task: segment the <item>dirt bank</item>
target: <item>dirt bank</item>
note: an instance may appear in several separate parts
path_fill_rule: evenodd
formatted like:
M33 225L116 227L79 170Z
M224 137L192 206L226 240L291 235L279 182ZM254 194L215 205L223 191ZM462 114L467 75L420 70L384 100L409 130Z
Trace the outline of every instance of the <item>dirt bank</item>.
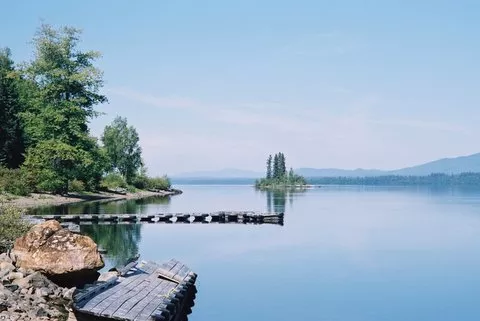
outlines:
M29 208L53 205L60 205L80 202L89 201L106 201L135 199L139 199L154 196L169 196L179 194L182 192L174 189L168 191L141 191L133 193L121 194L102 192L90 193L86 194L72 193L64 196L58 195L33 193L29 196L21 197L12 197L7 199L6 203L22 208Z

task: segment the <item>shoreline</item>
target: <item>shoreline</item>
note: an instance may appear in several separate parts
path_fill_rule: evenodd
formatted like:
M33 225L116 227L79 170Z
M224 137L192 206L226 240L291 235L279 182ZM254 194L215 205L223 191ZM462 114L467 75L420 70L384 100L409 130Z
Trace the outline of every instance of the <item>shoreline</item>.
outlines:
M130 200L141 199L156 196L160 196L164 197L181 194L182 191L174 189L169 190L151 191L144 190L133 193L120 194L111 192L98 192L85 194L79 193L70 193L66 196L42 193L32 193L28 196L14 196L10 199L5 199L5 204L12 205L24 209L30 209L38 207L64 205L85 202L102 202L109 201Z

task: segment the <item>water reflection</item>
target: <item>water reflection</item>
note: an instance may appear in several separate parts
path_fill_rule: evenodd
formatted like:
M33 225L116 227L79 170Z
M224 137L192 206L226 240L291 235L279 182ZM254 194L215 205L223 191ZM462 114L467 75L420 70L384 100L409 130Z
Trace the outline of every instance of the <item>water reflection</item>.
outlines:
M289 206L292 206L293 204L294 197L306 191L306 189L294 188L296 189L281 189L267 190L263 190L262 193L266 194L267 208L267 212L285 213L286 209L287 199Z
M144 214L148 212L147 205L167 205L171 202L170 197L158 196L153 196L142 199L137 199L110 201L100 201L84 202L52 206L41 207L30 210L30 213L36 215L43 215L56 214L69 215L92 214Z
M96 243L99 247L107 251L105 257L108 262L106 262L106 267L124 266L129 260L139 254L138 245L141 240L141 233L142 225L138 224L117 224L113 225L81 225L80 230L81 234L90 236Z

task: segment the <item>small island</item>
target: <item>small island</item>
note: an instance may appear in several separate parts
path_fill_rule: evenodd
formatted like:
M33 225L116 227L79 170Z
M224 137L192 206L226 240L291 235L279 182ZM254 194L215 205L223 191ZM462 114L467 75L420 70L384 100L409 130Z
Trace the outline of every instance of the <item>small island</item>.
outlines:
M286 160L285 156L282 152L278 152L272 159L272 155L269 155L266 163L267 165L265 178L260 179L256 181L255 186L257 189L266 190L270 189L297 188L301 188L306 185L306 181L304 177L299 175L295 174L292 168L287 172Z

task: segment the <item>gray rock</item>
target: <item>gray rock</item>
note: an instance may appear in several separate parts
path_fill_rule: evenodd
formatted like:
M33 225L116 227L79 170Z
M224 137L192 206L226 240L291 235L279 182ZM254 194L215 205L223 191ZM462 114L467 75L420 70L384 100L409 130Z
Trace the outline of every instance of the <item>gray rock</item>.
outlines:
M36 311L35 315L38 317L49 317L49 313L42 307L41 307Z
M3 253L1 254L0 255L0 261L3 262L13 263L12 260L7 253Z
M4 285L4 288L10 291L10 292L14 292L18 290L19 288L19 286L18 285L10 284L6 284L8 285Z
M20 279L24 278L24 277L23 273L19 272L11 272L7 275L7 279L11 281L18 279Z
M27 277L24 278L12 280L12 284L17 285L22 289L27 289L31 287L30 279Z
M7 271L7 274L15 270L15 266L11 263L9 262L3 261L1 262L0 263L0 271Z
M8 293L4 290L0 290L0 301L4 301L8 299L9 295L9 293Z
M100 275L97 281L100 282L106 282L111 279L117 277L118 277L118 272L105 272Z
M68 289L64 289L62 293L62 296L64 299L71 300L73 299L73 295L76 289L75 287Z
M35 291L35 295L37 295L39 297L46 297L53 293L49 288L45 287L41 288L37 288Z

